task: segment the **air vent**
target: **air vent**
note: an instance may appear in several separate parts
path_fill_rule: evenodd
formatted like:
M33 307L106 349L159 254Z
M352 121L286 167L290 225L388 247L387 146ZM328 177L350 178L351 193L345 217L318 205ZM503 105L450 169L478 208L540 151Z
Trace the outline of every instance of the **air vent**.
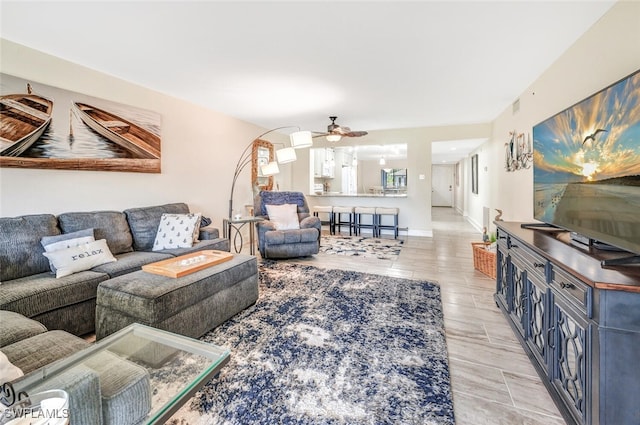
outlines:
M512 113L514 114L518 112L520 108L520 99L517 99L513 102L512 107Z

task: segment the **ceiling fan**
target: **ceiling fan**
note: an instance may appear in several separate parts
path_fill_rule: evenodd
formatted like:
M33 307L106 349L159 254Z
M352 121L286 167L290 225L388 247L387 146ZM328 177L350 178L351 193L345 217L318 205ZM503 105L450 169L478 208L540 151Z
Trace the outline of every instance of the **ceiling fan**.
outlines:
M365 131L351 131L350 127L341 126L335 123L337 116L330 116L331 124L329 124L327 128L327 132L313 132L316 134L312 137L319 137L326 136L327 141L333 142L337 142L343 137L359 137L369 134Z

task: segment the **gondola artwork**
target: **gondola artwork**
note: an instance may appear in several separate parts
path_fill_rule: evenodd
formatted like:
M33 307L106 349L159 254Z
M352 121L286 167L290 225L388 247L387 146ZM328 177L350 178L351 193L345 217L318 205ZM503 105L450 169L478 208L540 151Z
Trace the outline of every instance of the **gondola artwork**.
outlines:
M158 113L46 85L5 74L0 74L0 167L118 171L157 173L161 172L161 117Z

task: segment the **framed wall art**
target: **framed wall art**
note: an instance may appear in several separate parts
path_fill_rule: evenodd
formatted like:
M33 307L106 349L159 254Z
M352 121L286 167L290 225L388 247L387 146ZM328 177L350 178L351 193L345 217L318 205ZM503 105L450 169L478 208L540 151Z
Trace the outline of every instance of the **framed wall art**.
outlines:
M473 194L477 194L479 193L478 184L478 154L476 154L471 157L471 168L472 188L472 192Z
M0 74L0 167L142 172L147 173L161 173L161 117L158 113L46 85L5 74Z

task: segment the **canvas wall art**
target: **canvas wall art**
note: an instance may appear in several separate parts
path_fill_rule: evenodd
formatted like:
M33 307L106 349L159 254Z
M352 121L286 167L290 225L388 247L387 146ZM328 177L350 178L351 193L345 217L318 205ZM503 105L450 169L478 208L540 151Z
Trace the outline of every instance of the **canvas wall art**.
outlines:
M0 74L0 167L118 171L157 173L161 172L161 117L158 113L46 85L5 74Z

